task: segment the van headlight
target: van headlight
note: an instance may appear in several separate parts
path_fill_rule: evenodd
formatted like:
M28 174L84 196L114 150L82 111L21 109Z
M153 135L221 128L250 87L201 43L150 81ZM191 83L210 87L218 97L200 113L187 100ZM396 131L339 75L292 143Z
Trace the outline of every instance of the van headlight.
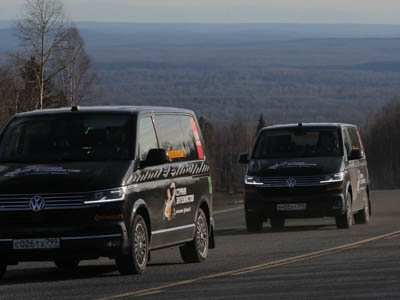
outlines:
M344 180L344 172L340 172L340 173L331 174L329 175L325 175L321 181L320 182L321 184L328 183L340 182Z
M252 176L245 176L245 184L252 185L261 185L264 183L262 182L260 177Z
M83 203L88 204L105 203L110 202L114 202L121 201L125 200L126 191L126 187L123 187L119 188L105 190L102 190L90 192L87 195L86 201Z

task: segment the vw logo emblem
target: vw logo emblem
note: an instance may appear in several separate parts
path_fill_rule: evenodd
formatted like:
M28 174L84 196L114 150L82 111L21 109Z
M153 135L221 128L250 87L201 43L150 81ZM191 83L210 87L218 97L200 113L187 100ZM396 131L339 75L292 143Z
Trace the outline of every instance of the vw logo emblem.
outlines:
M45 199L43 197L39 196L35 196L31 198L29 202L29 205L32 210L32 211L37 212L43 210L46 204Z
M296 186L296 182L295 178L291 177L289 177L286 182L287 186L290 188L292 188Z

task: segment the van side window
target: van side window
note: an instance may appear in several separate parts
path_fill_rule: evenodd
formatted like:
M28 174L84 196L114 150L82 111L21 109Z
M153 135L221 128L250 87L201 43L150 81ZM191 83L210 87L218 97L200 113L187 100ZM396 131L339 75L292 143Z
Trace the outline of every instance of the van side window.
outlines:
M145 117L140 120L139 129L139 137L138 141L139 149L139 156L141 161L142 161L146 160L147 156L148 153L150 149L158 148L158 143L153 124L151 117Z
M359 138L357 134L357 132L356 128L352 127L350 127L346 129L350 138L351 146L350 151L352 150L356 150L361 149L362 151L362 147Z
M160 143L162 148L168 151L170 162L175 162L195 160L199 159L195 136L191 123L195 120L189 116L177 115L155 115L155 123L157 131L159 135Z
M352 145L351 147L351 142L350 137L347 130L345 130L347 129L343 130L344 142L347 155L350 155L351 149Z

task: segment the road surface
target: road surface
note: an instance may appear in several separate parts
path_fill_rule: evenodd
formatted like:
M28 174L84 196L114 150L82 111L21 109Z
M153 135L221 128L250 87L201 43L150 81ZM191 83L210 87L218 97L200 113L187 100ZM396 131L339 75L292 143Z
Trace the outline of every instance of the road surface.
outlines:
M137 276L120 276L116 269L112 260L106 259L82 262L77 274L67 275L56 269L52 263L23 263L17 266L10 266L4 277L0 282L0 299L160 299L344 299L400 299L400 191L378 191L372 193L373 215L369 225L354 225L351 230L337 230L333 218L298 220L289 220L285 229L278 231L271 230L268 224L264 224L264 229L261 233L249 234L245 231L243 209L234 209L216 214L216 237L217 249L210 250L207 262L200 264L183 264L177 248L168 249L152 253L152 259L145 274Z

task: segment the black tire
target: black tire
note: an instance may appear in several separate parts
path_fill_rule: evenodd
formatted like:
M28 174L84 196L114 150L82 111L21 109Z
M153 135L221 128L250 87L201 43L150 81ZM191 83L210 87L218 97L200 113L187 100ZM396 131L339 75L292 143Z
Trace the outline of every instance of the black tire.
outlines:
M56 259L54 262L57 268L64 271L68 272L72 272L76 270L77 270L80 260L73 258L64 258L62 259Z
M364 206L364 208L355 214L354 215L354 220L355 224L367 224L369 223L370 215L370 202L368 198Z
M146 223L142 216L138 214L134 218L131 228L131 244L130 248L129 253L125 255L121 255L116 258L116 262L117 268L122 275L141 274L146 270L149 254L149 241L147 227Z
M204 262L206 258L208 253L209 243L209 228L207 220L205 215L202 209L200 207L196 221L195 232L194 240L180 247L179 246L180 253L182 258L185 263L199 263Z
M7 267L7 266L6 264L0 264L0 280L4 275L6 271Z
M249 233L255 232L259 232L262 230L263 224L263 222L262 217L254 213L245 212L245 214L246 228Z
M283 217L271 217L270 219L270 223L272 228L275 229L280 230L278 229L283 229L285 224L285 218Z
M346 197L345 206L345 213L341 215L335 217L336 225L337 229L349 229L351 228L353 223L353 219L352 208L351 209L352 203L352 197L350 193L348 192Z

